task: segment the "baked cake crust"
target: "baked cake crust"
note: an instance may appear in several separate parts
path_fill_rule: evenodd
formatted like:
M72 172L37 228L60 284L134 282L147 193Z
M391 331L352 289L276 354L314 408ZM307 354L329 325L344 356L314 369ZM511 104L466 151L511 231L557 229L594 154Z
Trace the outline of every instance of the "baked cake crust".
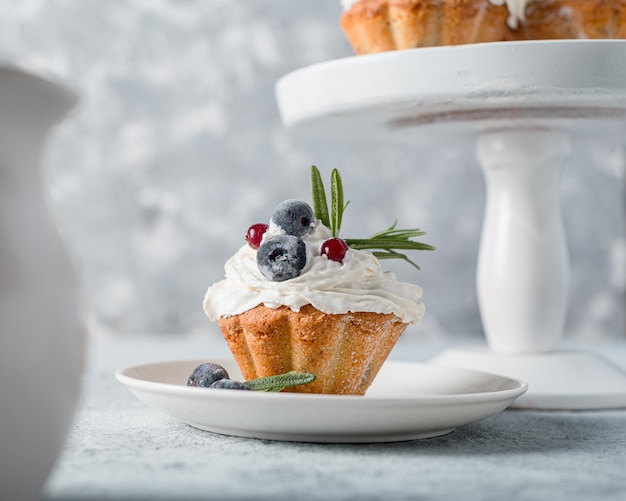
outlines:
M520 25L517 35L520 40L549 39L626 39L626 0L543 0L529 3L526 12L526 21Z
M341 16L340 23L348 40L357 54L363 54L410 48L502 41L565 39L626 39L626 0L531 0L526 9L526 18L515 30L506 23L509 15L506 5L495 5L488 0L360 0Z
M218 323L225 339L243 375L246 380L294 371L314 373L317 379L312 383L283 390L296 392L363 395L371 384L389 354L407 325L394 315L368 312L337 314L326 314L309 305L302 307L298 313L284 306L274 309L260 305L242 314L221 318Z

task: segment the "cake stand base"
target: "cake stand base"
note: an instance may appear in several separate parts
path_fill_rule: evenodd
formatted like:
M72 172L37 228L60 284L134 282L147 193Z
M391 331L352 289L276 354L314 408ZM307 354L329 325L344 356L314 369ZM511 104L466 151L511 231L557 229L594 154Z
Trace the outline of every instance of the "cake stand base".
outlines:
M438 365L471 369L514 378L528 383L529 391L512 403L511 408L557 410L592 410L626 408L626 374L599 356L585 352L567 351L520 355L498 354L484 348L467 348L463 349L448 349L428 362Z

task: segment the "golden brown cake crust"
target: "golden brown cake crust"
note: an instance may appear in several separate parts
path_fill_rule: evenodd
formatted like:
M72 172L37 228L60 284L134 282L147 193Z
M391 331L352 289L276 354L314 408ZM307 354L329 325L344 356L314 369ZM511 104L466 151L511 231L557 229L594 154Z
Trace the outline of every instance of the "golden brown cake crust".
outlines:
M506 6L495 6L487 0L361 0L341 15L340 22L345 34L357 54L361 54L420 47L461 44L485 41L496 41L510 39L509 30L506 23L508 12Z
M546 0L539 2L531 2L528 6L526 13L526 22L521 25L517 35L520 40L546 39L620 39L626 37L626 0Z
M626 0L530 0L526 10L526 20L516 30L507 26L508 10L505 5L495 6L488 0L360 0L341 16L340 22L348 40L357 54L362 54L429 46L455 45L480 42L562 39L615 39L626 38Z
M274 309L262 305L241 314L220 319L219 326L246 380L293 371L314 373L317 379L313 383L284 390L300 392L363 395L407 325L394 315L365 312L338 314L326 314L307 304L297 313L284 306Z

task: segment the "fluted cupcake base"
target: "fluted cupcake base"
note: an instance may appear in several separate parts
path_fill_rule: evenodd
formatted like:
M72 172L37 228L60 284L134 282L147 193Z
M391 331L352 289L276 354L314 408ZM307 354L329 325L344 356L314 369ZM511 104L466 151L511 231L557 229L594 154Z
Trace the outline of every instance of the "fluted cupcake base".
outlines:
M316 379L313 383L283 390L296 392L364 395L407 325L394 315L365 312L338 314L326 314L307 304L297 313L286 307L274 309L261 305L244 313L219 320L219 325L236 361L246 380L284 373L290 371L315 373Z

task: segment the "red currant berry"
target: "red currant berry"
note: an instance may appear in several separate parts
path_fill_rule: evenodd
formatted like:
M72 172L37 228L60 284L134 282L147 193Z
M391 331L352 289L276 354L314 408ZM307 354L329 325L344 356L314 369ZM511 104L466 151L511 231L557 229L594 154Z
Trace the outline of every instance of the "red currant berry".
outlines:
M252 249L257 249L260 247L263 236L268 229L268 225L266 224L259 223L251 226L247 231L245 238L246 241Z
M327 256L328 259L342 263L348 248L348 246L344 240L337 238L332 238L323 242L321 249L321 254Z

